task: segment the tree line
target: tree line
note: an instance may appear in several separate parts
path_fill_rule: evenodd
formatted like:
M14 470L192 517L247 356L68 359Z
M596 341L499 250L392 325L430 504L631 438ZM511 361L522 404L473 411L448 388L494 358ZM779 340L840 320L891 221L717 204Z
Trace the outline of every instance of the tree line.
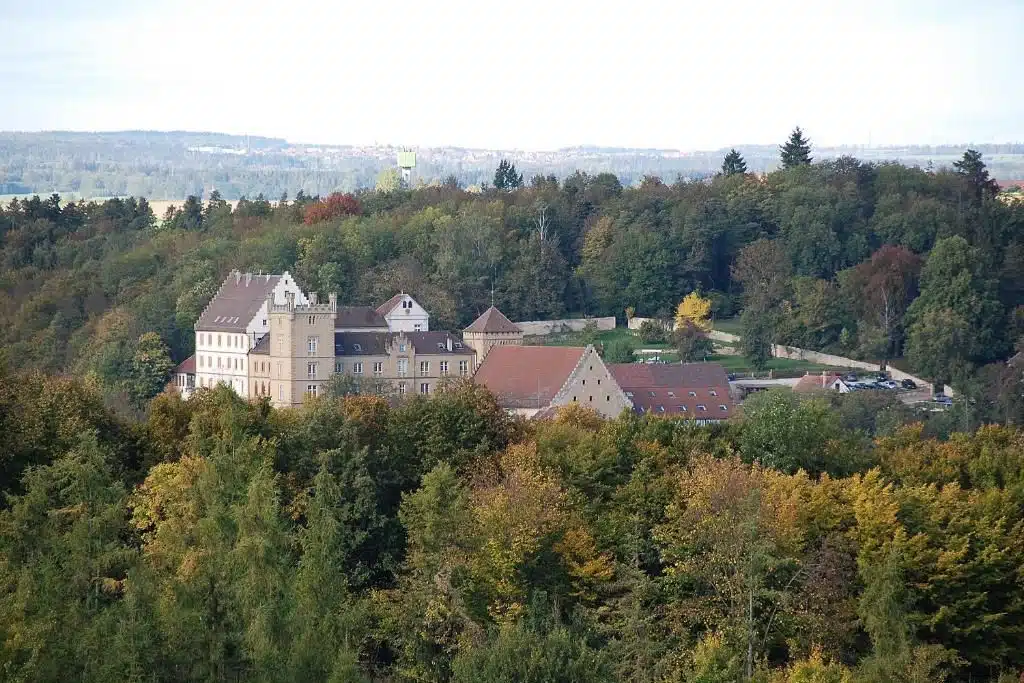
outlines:
M742 422L701 428L686 420L625 415L610 422L580 408L563 409L553 421L526 423L510 418L483 389L462 382L394 406L376 397L317 399L299 409L275 410L265 402L245 402L227 389L202 389L188 403L169 393L155 398L142 418L123 418L105 406L101 387L84 380L3 371L0 383L0 668L9 681L669 681L848 682L1016 681L1024 666L1024 585L1024 431L998 425L937 440L897 402L863 393L807 399L773 391L748 400Z
M431 312L438 327L461 329L494 301L512 319L560 318L570 315L638 315L671 320L679 301L694 291L711 301L713 319L742 316L744 350L755 364L766 360L772 342L903 364L934 381L949 382L983 396L1009 381L1001 361L1012 354L1024 332L1024 204L1002 201L979 153L970 150L951 168L932 171L890 163L865 163L849 157L815 162L809 140L798 128L780 150L783 168L767 174L746 174L744 157L733 149L714 178L670 183L649 175L637 187L624 187L613 174L532 177L528 182L513 164L503 160L485 192L466 192L454 176L438 186L317 196L243 199L233 208L215 192L204 202L194 195L157 220L143 198L62 204L59 198L15 200L0 208L0 344L19 367L95 376L102 385L139 405L157 386L135 362L143 334L156 334L173 363L190 355L195 320L229 269L271 272L292 271L307 289L338 292L341 304L378 304L400 290L413 292Z

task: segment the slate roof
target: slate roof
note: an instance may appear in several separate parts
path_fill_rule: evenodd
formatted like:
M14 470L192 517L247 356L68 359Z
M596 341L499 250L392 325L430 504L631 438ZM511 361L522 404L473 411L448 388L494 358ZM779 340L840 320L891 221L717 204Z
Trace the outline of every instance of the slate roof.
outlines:
M716 363L688 363L684 364L607 364L612 376L633 403L635 412L659 415L684 415L699 420L725 420L735 413L735 404L730 395L727 375L723 367Z
M205 331L245 332L246 328L281 279L280 275L243 274L235 271L229 274L196 323L194 329Z
M543 408L548 406L579 362L586 349L581 347L535 346L495 346L489 351L474 376L474 381L490 390L497 398L500 405L506 408Z
M381 328L386 331L388 325L382 314L370 306L339 306L335 318L335 329Z
M249 352L249 354L269 355L270 349L270 334L266 332L259 340L253 348Z
M398 293L384 303L377 307L376 311L383 316L387 315L399 305L406 295L403 293Z
M460 336L444 331L417 332L336 332L334 336L335 340L335 356L346 356L386 355L388 347L396 337L404 335L418 354L475 354L475 350L464 344ZM448 351L448 339L452 340L452 351Z
M518 333L522 330L508 319L500 310L492 306L466 328L463 332L478 333L490 332L497 333Z
M826 391L831 390L832 384L842 376L837 373L827 373L823 375L819 373L807 373L793 387L793 391L802 393L818 391Z
M173 374L196 374L196 364L195 355L193 355L183 361L174 368Z

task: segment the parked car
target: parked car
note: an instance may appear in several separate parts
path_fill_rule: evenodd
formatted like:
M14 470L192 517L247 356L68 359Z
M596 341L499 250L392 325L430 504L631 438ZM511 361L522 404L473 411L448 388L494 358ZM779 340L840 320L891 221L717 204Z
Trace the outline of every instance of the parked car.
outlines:
M893 390L898 389L900 385L896 381L886 379L882 381L878 382L879 386L880 386L886 389Z
M842 378L844 382L849 383L858 381L858 377L856 373L849 373Z
M902 388L907 389L916 389L917 387L916 383L912 379L907 378L902 380L900 384L901 384Z
M944 394L941 394L933 396L932 401L941 405L951 406L953 402L951 397L945 396Z

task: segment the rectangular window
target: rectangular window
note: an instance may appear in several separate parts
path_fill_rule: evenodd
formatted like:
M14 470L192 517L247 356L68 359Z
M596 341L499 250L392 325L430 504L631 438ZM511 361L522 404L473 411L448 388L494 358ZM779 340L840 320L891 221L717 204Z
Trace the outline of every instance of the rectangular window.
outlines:
M430 369L430 365L429 361L421 361L419 366L420 374L425 376L429 375Z
M468 361L462 359L459 363L459 371L460 375L465 376L468 374Z
M374 362L373 367L373 374L379 376L383 374L383 362Z
M421 324L417 323L415 324L414 325L414 331L421 331Z
M399 352L401 353L405 353L407 349L406 344L402 341L399 345Z
M424 395L429 394L429 389L430 385L427 383L421 383L420 386L420 393Z
M408 373L408 359L398 359L397 366L398 376L405 377Z
M335 366L335 373L339 373L339 374L344 372L344 362L342 361L336 361Z
M277 335L278 347L278 351L281 356L284 352L284 335Z
M308 355L313 356L317 355L318 345L318 336L311 336L307 338L307 345Z
M283 383L279 383L279 399L280 401L284 401L284 390L283 392L284 387Z
M221 347L222 343L222 337L219 333L217 336L217 346L220 347Z
M307 373L308 379L317 379L318 363L312 362L307 364Z
M353 362L353 374L363 374L363 366L362 362Z
M314 384L311 384L306 386L306 394L313 397L317 397L318 386Z
M398 385L398 393L403 396L406 394L407 390L407 384L404 382L399 382Z
M220 369L222 368L222 358L218 356L217 359L217 368Z
M448 376L448 361L439 361L439 366L440 376Z

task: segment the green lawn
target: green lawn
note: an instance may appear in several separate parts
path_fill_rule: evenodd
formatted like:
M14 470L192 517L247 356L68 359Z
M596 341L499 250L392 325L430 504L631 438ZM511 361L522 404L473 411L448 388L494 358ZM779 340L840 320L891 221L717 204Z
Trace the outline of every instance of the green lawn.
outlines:
M617 327L613 330L603 331L591 334L580 332L534 337L525 337L524 344L569 346L584 346L589 343L598 344L607 344L614 341L625 340L632 344L634 349L670 349L671 345L663 343L644 343L628 329L624 327Z
M738 316L736 317L720 319L713 321L713 329L722 332L739 335L741 330L740 319Z
M801 360L774 358L768 362L766 371L757 371L757 375L762 375L768 370L772 371L774 377L798 377L810 372L820 372L826 370L833 370L839 372L846 372L846 370ZM729 373L748 374L755 372L745 357L736 355L715 355L709 357L708 361L720 363Z

